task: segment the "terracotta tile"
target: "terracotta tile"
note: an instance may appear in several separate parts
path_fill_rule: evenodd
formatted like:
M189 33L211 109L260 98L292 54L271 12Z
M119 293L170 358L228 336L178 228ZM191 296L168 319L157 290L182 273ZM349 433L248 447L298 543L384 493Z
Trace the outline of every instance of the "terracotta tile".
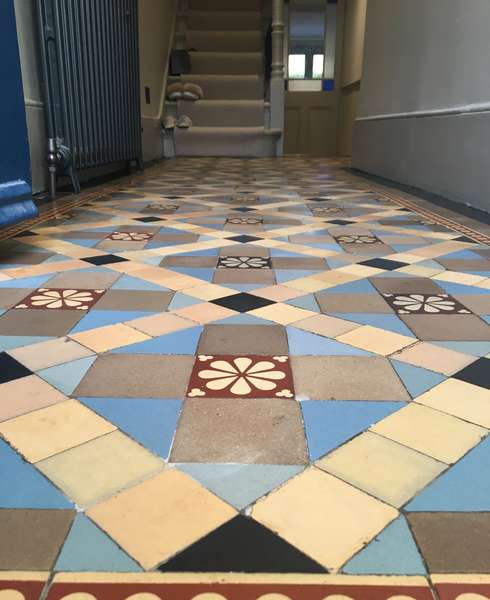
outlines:
M67 401L20 416L0 424L0 432L6 440L31 462L37 462L107 433L116 429L114 425L105 420L75 400L67 400Z
M226 355L199 355L196 359L188 386L187 397L234 398L294 398L294 389L292 375L288 356Z
M160 264L164 267L204 268L215 268L217 263L217 257L209 256L189 256L175 255L165 257Z
M236 354L275 355L288 355L288 343L286 331L281 325L206 325L199 341L198 354Z
M15 349L9 352L13 357L33 371L68 362L84 357L91 356L93 352L66 337L56 339Z
M50 479L63 493L80 507L90 506L156 473L164 468L164 462L119 431L114 431L37 463L36 467Z
M144 333L150 336L155 337L163 335L195 326L195 322L178 316L171 313L163 313L139 318L126 322L127 325Z
M371 427L372 431L448 464L454 463L478 443L486 435L487 431L480 427L466 422L452 416L415 403L413 403L380 421Z
M20 509L14 510L0 509L0 569L16 571L49 571L53 566L73 520L76 514L74 510L36 510ZM11 597L15 598L17 594L13 593ZM1 596L6 592L0 592Z
M369 280L381 293L405 294L409 293L428 294L433 294L444 293L444 289L430 278L415 277L401 278L403 277L390 278L376 277Z
M0 316L0 336L62 336L67 334L85 314L85 311L78 311L27 309L17 310L13 309Z
M407 447L370 432L366 432L345 444L316 463L318 467L393 506L400 507L447 468L446 465Z
M486 315L490 314L490 300L489 296L485 294L473 295L456 295L454 296L456 300L466 307L472 312L478 315Z
M99 353L116 348L151 339L150 337L137 330L125 324L119 323L120 324L110 325L73 334L70 337L81 344L94 351Z
M490 430L490 390L462 381L455 379L448 379L416 398L416 402L424 405L455 416L470 422L484 427Z
M296 322L294 326L300 329L324 336L333 338L341 335L360 327L362 325L338 318L325 315L317 315L301 321Z
M311 467L256 504L252 512L253 517L327 568L336 570L399 514L396 510L332 476L317 469Z
M205 302L198 304L174 311L173 314L177 315L186 319L188 319L204 325L211 322L224 319L230 316L237 315L236 311L208 302Z
M308 459L300 409L298 404L289 400L279 399L205 399L195 398L186 400L177 431L171 456L170 462L230 463L253 464L306 464Z
M415 334L420 340L434 340L441 341L448 340L471 341L488 341L490 338L490 326L484 321L473 315L453 314L455 315L427 315L400 315L400 317L405 323Z
M393 359L430 370L442 373L450 376L475 360L475 357L441 347L425 342L419 342L407 348L392 356Z
M379 328L366 325L339 336L337 341L368 351L386 356L414 343L416 339Z
M96 506L88 511L88 516L92 519L104 530L131 556L147 569L153 568L173 555L235 516L235 510L189 477L178 470L166 470L160 474Z
M31 375L5 383L0 386L0 421L3 421L67 400L67 397L40 378L35 375Z
M134 355L126 354L107 354L99 357L89 370L75 391L76 396L108 397L163 398L182 398L185 394L195 358L190 356Z
M261 318L275 322L282 325L287 325L314 315L317 313L282 303L277 303L250 311L250 314L257 316Z
M247 284L252 283L261 284L265 286L275 284L275 277L273 269L253 269L249 268L245 269L235 269L227 268L225 269L219 269L215 271L213 281L217 284Z
M410 397L387 359L382 357L318 356L292 356L291 361L295 386L296 397L300 400L366 400L389 401L409 401Z
M238 244L234 245L227 245L223 248L220 249L219 256L243 256L245 251L245 246L242 244ZM269 257L270 252L267 248L258 246L259 245L246 245L246 255L248 256L265 257Z
M76 270L69 272L60 273L48 282L50 288L77 289L107 289L120 278L120 273L115 272L108 269L102 272L89 270ZM89 255L92 250L87 248Z
M16 288L0 288L0 309L8 309L19 303L22 299L29 295L33 291L32 289Z
M51 288L39 288L30 294L14 307L15 309L62 310L88 310L93 307L106 291L102 289L62 289L50 287Z
M316 298L322 312L327 313L370 313L393 314L393 311L380 295L376 294L354 294L332 293L316 294Z
M173 292L157 291L129 290L121 290L108 290L97 304L97 310L146 311L164 311L168 306L173 296Z

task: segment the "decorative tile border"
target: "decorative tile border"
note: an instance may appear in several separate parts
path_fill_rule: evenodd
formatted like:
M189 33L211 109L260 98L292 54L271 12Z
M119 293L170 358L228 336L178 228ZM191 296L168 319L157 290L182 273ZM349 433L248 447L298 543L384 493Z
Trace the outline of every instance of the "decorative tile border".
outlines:
M433 586L438 596L439 600L488 600L490 597L490 574L476 575L468 575L458 574L456 575L432 575L431 578Z
M49 572L8 572L10 571L0 572L0 600L39 600L41 596L50 575Z
M71 289L49 288L39 288L33 292L13 308L18 309L39 309L62 310L88 310L93 307L106 291L103 289L96 290L90 289Z

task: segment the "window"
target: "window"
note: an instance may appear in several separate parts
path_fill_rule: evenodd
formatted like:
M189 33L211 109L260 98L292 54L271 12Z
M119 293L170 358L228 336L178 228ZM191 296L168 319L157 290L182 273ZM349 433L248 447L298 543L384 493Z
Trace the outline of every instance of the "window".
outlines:
M288 66L289 78L296 79L305 79L306 55L304 54L289 54Z

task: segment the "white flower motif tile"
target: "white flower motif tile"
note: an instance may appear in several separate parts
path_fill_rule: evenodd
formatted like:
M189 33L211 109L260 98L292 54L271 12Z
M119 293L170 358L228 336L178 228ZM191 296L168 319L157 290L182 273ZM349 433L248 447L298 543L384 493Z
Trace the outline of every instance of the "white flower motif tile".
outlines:
M100 299L106 290L88 290L66 289L44 288L39 288L20 303L15 306L16 309L49 309L53 310L57 309L72 310L88 310Z
M218 269L271 269L271 259L267 257L258 257L236 256L224 256L219 258L218 265Z

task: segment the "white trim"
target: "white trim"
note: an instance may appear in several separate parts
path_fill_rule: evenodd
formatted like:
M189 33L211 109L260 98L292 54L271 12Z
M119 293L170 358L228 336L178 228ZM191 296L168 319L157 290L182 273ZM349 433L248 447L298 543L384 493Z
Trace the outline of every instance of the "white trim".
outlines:
M388 113L356 118L356 122L363 121L370 121L396 119L418 118L440 116L453 115L468 114L484 112L490 112L490 102L485 102L454 107L437 109L395 113Z
M44 108L44 104L42 101L34 100L29 98L25 98L25 106L28 107Z

